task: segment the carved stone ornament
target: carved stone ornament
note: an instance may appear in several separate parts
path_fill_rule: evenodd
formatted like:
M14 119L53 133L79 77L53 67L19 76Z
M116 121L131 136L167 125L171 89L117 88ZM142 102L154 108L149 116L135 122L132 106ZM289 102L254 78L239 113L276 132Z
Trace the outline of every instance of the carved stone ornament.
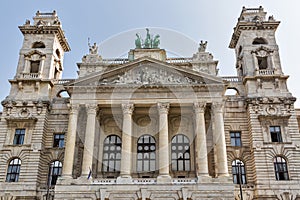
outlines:
M133 112L134 108L134 104L128 103L124 103L126 104L122 104L122 108L123 114L130 114L130 116Z
M126 84L133 84L137 85L148 84L176 84L180 85L185 84L192 84L203 83L185 76L179 73L173 72L168 71L164 69L160 69L155 67L142 65L144 66L138 67L126 72L122 75L118 75L117 78L114 79L110 81L106 80L107 79L100 80L100 84L115 84L119 85Z
M162 114L164 113L167 114L169 110L169 105L170 107L169 103L158 103L157 106L159 113Z

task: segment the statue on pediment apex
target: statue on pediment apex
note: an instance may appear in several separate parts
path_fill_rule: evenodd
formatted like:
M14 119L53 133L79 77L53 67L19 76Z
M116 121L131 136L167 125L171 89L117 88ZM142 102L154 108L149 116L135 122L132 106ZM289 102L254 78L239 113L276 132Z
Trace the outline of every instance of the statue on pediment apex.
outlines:
M139 34L137 33L136 32L136 37L137 37L135 41L135 43L136 49L150 49L159 48L160 40L160 36L158 34L154 36L154 38L151 36L148 28L146 28L147 33L146 36L145 40L142 40Z

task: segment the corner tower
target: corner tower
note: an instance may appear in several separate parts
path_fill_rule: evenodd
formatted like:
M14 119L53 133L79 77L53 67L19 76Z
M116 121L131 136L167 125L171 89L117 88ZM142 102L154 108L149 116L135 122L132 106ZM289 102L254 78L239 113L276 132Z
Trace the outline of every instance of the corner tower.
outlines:
M33 19L33 24L28 20L26 20L25 24L18 27L24 36L23 44L19 54L19 59L16 74L13 80L10 81L12 85L10 95L10 97L16 98L20 97L23 99L32 96L40 98L44 98L50 95L50 90L53 86L52 81L57 79L61 79L62 76L64 53L70 51L69 45L66 39L59 19L55 11L48 13L42 13L38 11Z
M258 8L243 8L231 39L229 47L235 49L236 57L236 67L238 76L241 76L245 85L248 97L257 97L266 95L269 96L285 96L290 95L287 88L286 81L288 77L283 73L280 61L279 50L275 37L276 30L280 23L280 21L276 21L273 16L266 17L266 13L261 6Z

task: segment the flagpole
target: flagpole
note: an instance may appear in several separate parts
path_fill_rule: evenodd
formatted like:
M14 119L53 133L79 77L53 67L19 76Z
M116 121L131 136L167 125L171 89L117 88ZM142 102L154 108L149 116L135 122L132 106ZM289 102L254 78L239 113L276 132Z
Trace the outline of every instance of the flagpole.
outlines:
M51 162L50 166L49 179L48 177L47 189L46 200L50 200L49 196L50 194L50 188L52 180L52 175L53 165Z
M240 194L241 198L239 199L243 200L242 185L242 178L241 165L242 163L238 161L237 163L238 165L238 172L239 180Z

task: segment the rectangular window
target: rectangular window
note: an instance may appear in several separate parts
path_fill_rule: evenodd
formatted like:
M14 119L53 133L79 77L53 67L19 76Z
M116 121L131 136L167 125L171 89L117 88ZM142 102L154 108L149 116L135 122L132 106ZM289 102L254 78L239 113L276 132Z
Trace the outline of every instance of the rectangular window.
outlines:
M24 142L25 133L25 129L16 129L15 132L13 144L16 145L22 145Z
M282 142L282 139L280 126L270 126L270 130L271 140L273 142Z
M38 73L39 71L39 69L40 61L31 61L31 64L30 73Z
M53 147L63 148L64 146L64 134L60 134L62 133L58 134L54 134Z
M232 132L234 131L230 132L231 147L232 146L238 146L238 147L242 146L241 139L241 132L237 131Z

